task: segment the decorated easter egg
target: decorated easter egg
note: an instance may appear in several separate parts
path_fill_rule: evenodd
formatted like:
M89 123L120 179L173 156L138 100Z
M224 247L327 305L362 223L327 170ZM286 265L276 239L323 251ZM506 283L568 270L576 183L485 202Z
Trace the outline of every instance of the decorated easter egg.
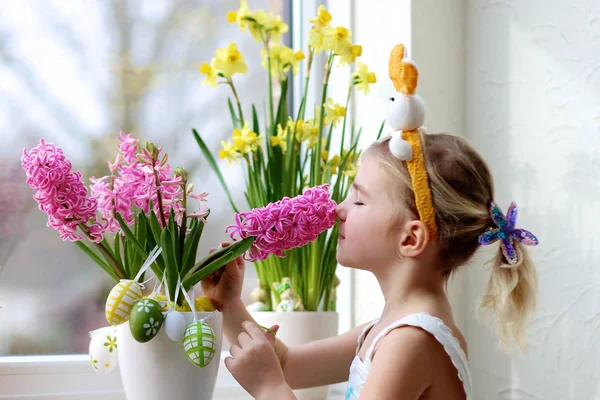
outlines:
M139 283L132 280L121 280L118 284L114 286L108 296L106 306L106 318L110 325L117 325L123 323L129 319L131 309L133 304L142 297L142 289Z
M164 317L162 313L160 304L155 300L147 298L143 298L134 303L130 314L129 323L132 335L136 341L143 343L147 342L156 336L162 327L164 321Z
M166 314L164 325L166 333L169 338L174 341L181 341L184 336L186 328L186 324L184 316L180 312L172 310Z
M109 373L118 365L117 346L117 337L114 327L106 327L98 330L93 333L90 341L89 350L90 360L92 367L96 372L103 373Z
M206 367L212 360L214 358L216 346L216 338L213 330L209 325L204 322L199 321L189 325L185 331L183 342L182 341L184 349L189 360L195 365L199 367Z

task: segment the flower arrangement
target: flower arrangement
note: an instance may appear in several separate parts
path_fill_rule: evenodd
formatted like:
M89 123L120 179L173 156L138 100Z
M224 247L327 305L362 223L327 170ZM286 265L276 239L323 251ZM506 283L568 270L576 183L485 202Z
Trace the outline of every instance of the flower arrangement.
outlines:
M215 338L212 328L202 320L198 321L194 312L194 323L187 327L180 311L214 310L211 304L205 304L207 299L191 300L187 293L202 279L242 254L251 246L255 237L248 237L196 261L197 248L209 213L206 203L207 193L196 194L185 170L179 167L173 170L168 163L168 155L150 142L144 148L132 134L126 135L120 132L117 159L108 163L110 175L99 178L91 178L90 197L79 172L73 172L71 164L61 149L43 139L29 152L24 149L21 161L30 187L36 191L33 197L48 216L48 226L58 230L63 240L72 241L117 282L107 297L106 316L110 326L91 333L90 360L96 372L110 372L117 364L116 352L105 344L116 342L115 326L128 322L133 338L142 343L152 340L164 325L168 336L175 341L180 341L187 356L193 364L202 367L210 364L215 348L195 345L207 338ZM144 296L142 282L147 269L151 269L166 294L161 304L156 288L150 295ZM196 210L192 211L191 199L196 202Z
M375 74L364 64L358 63L351 77L344 106L327 97L329 80L336 60L338 66L351 66L362 53L362 46L352 43L350 29L331 26L332 17L324 6L320 6L316 17L309 20L312 25L307 52L291 49L281 43L281 37L288 31L288 27L279 16L262 10L250 11L246 1L242 0L240 10L228 12L227 18L229 22L238 24L243 32L248 31L261 46L261 53L268 80L266 114L260 117L253 104L251 119L246 119L234 82L235 77L248 71L245 59L234 42L216 51L214 59L201 65L199 71L206 76L202 84L211 86L224 85L231 89L233 99L229 99L228 106L233 126L232 138L222 142L219 158L231 164L241 161L245 164L246 196L249 209L262 209L253 213L239 213L217 163L204 141L194 128L193 133L201 150L219 179L234 211L244 219L236 228L238 232L256 229L262 218L255 219L256 213L268 213L274 208L266 206L286 198L293 198L302 194L305 189L327 185L333 202L339 202L346 196L356 172L356 161L360 152L357 148L360 132L348 121L347 108L354 88L369 93L369 85L376 82ZM287 251L284 259L277 250L271 257L264 257L268 252L254 251L252 255L267 309L275 310L281 299L273 284L291 276L294 291L302 300L307 311L335 310L334 291L337 262L335 257L338 235L337 227L333 227L306 245ZM324 78L318 103L314 108L306 105L312 67L320 53L325 57ZM289 106L287 100L291 76L298 73L303 62L306 68L301 102L294 113ZM334 143L339 143L339 150L333 148ZM257 241L256 246L266 245ZM265 120L262 129L259 122Z
M150 142L142 149L138 140L132 134L126 135L121 132L118 138L119 142L116 160L108 163L110 174L100 178L90 178L91 183L89 193L83 182L81 173L72 171L72 166L62 150L42 138L37 146L28 151L24 150L21 160L30 187L36 191L33 197L48 216L48 226L59 231L63 240L73 242L117 282L124 280L133 280L140 272L142 265L156 247L160 247L161 252L150 266L157 279L165 282L165 289L175 294L179 279L184 288L172 301L183 308L184 298L183 291L188 291L203 278L247 250L254 239L248 238L211 254L196 262L196 254L200 238L209 214L206 204L207 193L196 194L185 170L179 167L173 170L167 162L169 156ZM190 199L196 201L197 209L191 213ZM139 279L145 277L142 270Z

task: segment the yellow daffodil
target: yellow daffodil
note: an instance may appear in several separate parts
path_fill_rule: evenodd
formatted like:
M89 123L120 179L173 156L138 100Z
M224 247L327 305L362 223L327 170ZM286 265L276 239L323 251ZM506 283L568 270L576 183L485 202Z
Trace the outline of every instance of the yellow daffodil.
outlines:
M216 58L215 58L213 66L222 73L225 77L230 78L236 73L247 73L248 69L243 56L239 51L235 43L231 41L226 48L218 49L215 54Z
M263 62L262 64L265 69L268 69L267 58L270 58L271 62L271 75L275 77L281 78L293 67L293 75L296 75L299 69L300 61L305 58L304 53L300 50L295 52L290 48L284 45L280 45L276 44L269 47L269 51L268 55L265 48L261 49L261 55Z
M352 47L351 40L351 31L344 27L340 26L335 28L325 28L324 31L325 35L323 43L325 50L332 50L336 54L345 54Z
M351 152L353 153L348 156L348 163L356 163L358 156L356 152L354 151ZM343 160L347 155L349 151L348 149L344 149L343 148L341 156Z
M233 146L235 150L243 154L248 153L252 151L256 151L261 144L261 140L263 137L263 135L258 135L250 129L247 121L245 121L244 126L240 129L236 128L233 132Z
M311 118L303 123L302 136L302 141L307 140L309 148L315 148L317 143L319 132L319 127L318 118ZM317 110L318 112L318 107Z
M369 84L376 83L376 77L374 72L369 72L367 65L362 63L358 63L358 67L357 71L352 74L353 84L357 85L358 90L363 90L365 95L369 93Z
M230 23L236 22L240 27L243 32L244 32L247 26L253 24L251 20L253 17L253 13L249 9L246 0L241 0L240 7L238 11L229 11L227 14L227 21Z
M327 125L333 124L335 128L339 122L346 114L346 110L345 107L333 102L332 98L328 98L326 103L324 105L326 113L324 121L324 124Z
M342 160L340 156L336 154L328 161L328 165L331 167L331 171L332 175L337 174L337 170L340 165Z
M293 75L297 74L299 69L300 63L305 57L304 53L300 50L295 52L291 49L286 47L281 53L280 57L283 67L283 72L286 73L291 67Z
M327 150L322 150L321 153L321 158L325 161L327 161L329 153L329 151Z
M262 25L265 27L265 31L274 44L279 44L281 40L281 36L289 30L289 26L282 20L280 16L272 13L268 13Z
M230 165L232 161L237 162L239 155L235 149L234 148L233 144L229 140L227 141L221 141L222 148L223 149L219 150L219 155L220 159L228 161L228 165Z
M350 163L346 169L343 174L348 177L352 180L354 179L358 170L358 166L354 163Z
M362 46L358 45L350 45L349 47L345 48L343 53L337 55L340 57L339 65L347 64L350 64L356 60L356 58L362 55Z
M332 19L332 17L330 13L326 10L324 5L320 5L318 9L318 14L316 17L309 19L310 23L314 24L313 29L319 30L328 25Z
M296 141L302 143L310 138L311 128L305 121L301 120L295 121L294 122L290 116L287 123L287 128L288 132L293 133L295 137Z
M210 65L205 62L202 63L199 69L199 72L206 75L205 80L200 84L205 85L209 85L213 88L217 86L218 71L214 67L214 59Z
M288 130L287 125L285 129L279 124L278 123L277 130L277 135L275 136L271 136L270 138L271 146L274 147L279 146L284 154L287 150L287 134Z
M325 50L324 44L325 34L325 29L318 30L312 29L309 32L309 39L308 46L314 49L315 54L318 54Z

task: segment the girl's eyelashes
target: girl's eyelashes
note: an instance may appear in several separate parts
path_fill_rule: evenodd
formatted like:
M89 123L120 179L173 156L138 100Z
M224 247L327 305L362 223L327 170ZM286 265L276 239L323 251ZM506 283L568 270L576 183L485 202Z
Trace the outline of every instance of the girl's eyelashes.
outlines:
M354 202L354 205L358 205L359 206L364 205L364 203L360 202L356 201L358 202Z

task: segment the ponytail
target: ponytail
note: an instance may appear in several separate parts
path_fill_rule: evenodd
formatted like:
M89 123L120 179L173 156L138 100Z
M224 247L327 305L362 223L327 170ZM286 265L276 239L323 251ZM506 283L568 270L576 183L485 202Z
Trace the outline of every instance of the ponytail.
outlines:
M495 258L491 263L491 272L488 283L481 300L481 307L485 314L492 316L494 320L492 324L495 332L505 350L510 350L515 343L522 351L526 351L525 338L525 327L535 308L537 288L537 275L533 263L530 258L528 251L522 243L515 241L514 245L518 255L518 262L509 266L500 248Z

